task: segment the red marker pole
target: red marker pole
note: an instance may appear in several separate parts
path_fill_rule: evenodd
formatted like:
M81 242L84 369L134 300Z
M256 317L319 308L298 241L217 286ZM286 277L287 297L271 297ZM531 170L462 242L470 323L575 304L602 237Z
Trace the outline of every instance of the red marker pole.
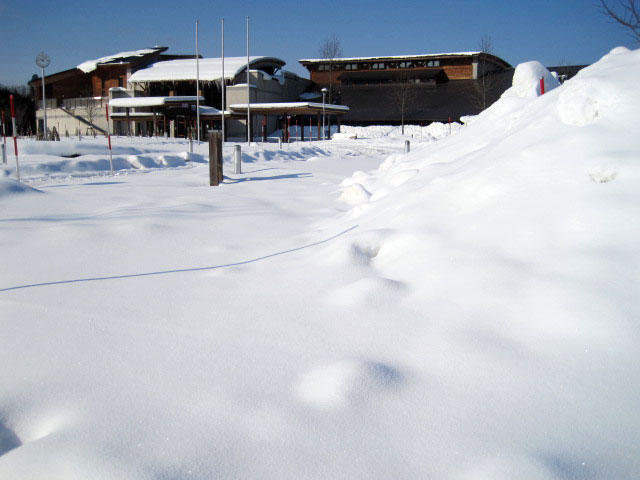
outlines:
M540 95L544 95L545 93L544 77L540 78Z
M110 137L109 116L109 105L107 102L106 107L106 112L107 132L108 144L110 160L110 170L112 175L113 175L113 171L112 152L112 146Z
M15 118L15 113L14 96L10 94L10 108L12 120L12 129L14 144L14 148L16 164L17 178L20 182L20 173L18 151L17 136L17 132Z

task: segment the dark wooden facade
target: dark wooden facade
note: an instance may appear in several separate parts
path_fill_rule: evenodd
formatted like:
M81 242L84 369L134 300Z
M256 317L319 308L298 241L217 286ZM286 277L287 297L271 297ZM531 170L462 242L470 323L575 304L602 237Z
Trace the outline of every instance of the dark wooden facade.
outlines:
M442 70L449 80L463 80L474 79L474 63L484 65L493 70L503 70L511 67L507 62L495 56L483 53L424 55L400 57L369 57L328 60L300 60L301 64L309 70L311 80L320 85L326 85L330 82L334 85L340 85L342 73L393 71L402 71L409 75L431 70Z
M428 123L434 121L458 120L460 116L479 113L479 87L477 79L486 73L502 79L504 73L512 71L512 67L499 57L481 52L389 57L371 57L305 60L299 62L309 70L311 80L317 85L317 89L331 85L332 102L349 106L350 110L343 118L345 122L362 125L379 123L398 124L403 120L408 123ZM410 97L404 112L399 111L398 90L408 83L411 87L407 93ZM494 86L487 96L494 100L508 87L501 82L493 82Z

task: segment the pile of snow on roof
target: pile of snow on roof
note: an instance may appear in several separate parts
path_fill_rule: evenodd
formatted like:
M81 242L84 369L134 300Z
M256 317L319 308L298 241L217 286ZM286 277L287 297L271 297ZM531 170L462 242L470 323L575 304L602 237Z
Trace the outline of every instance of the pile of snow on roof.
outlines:
M133 57L139 57L156 52L163 49L157 48L153 48L149 49L145 49L134 51L130 51L122 52L112 55L93 60L89 60L76 67L86 73L92 72L96 69L98 65L112 62L119 59Z
M196 59L179 59L175 60L160 61L136 72L131 76L130 81L134 83L139 82L180 81L191 80L195 80L197 75ZM222 58L204 58L199 60L199 77L201 81L215 81L222 78ZM242 71L246 69L247 57L226 57L224 60L224 77L227 79L232 79ZM285 62L273 57L255 56L250 58L250 63L272 59L280 64Z

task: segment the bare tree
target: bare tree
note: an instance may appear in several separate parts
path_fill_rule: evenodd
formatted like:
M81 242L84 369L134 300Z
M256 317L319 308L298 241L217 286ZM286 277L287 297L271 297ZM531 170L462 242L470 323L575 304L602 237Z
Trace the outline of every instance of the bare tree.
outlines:
M336 93L334 86L335 80L333 77L333 66L336 59L342 57L343 51L339 38L334 34L324 40L319 49L319 54L320 58L327 60L329 79L327 88L328 90L328 103L333 103Z
M492 93L496 86L495 67L493 63L489 61L489 55L494 55L494 50L493 41L490 35L485 34L480 39L478 43L478 49L481 52L478 59L477 84L478 88L477 99L478 107L482 110L486 109L489 105Z
M94 126L94 122L98 116L99 110L97 105L95 99L90 97L91 98L87 98L87 102L85 111L85 115L87 120L90 125L90 127L93 137L97 136Z
M391 86L392 90L392 97L401 118L401 132L403 136L404 134L405 118L409 107L413 102L417 95L416 83L412 77L407 72L402 72L399 77L397 83Z
M636 0L600 0L602 10L604 14L627 29L630 36L636 41L640 41L640 4L636 4Z

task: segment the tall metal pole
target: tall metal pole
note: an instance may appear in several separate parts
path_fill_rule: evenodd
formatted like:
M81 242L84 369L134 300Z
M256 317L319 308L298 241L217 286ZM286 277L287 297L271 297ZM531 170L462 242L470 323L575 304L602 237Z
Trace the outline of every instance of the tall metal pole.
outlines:
M45 90L44 67L42 67L42 96L43 100L44 118L44 137L46 140L47 134L47 120L46 103Z
M247 16L246 21L246 37L247 60L247 64L246 68L247 72L246 77L247 83L246 87L247 93L247 141L250 146L251 140L250 107L250 71L249 66L250 62L249 55L249 16Z
M222 115L221 119L222 127L222 144L223 146L226 138L225 133L225 121L226 99L226 85L224 65L225 63L224 40L224 18L221 19L222 35L222 76L221 80L222 98Z
M17 178L20 182L20 170L18 153L17 136L17 131L16 126L15 115L14 96L10 94L10 108L12 123L12 131L14 143L14 152L16 164L16 168Z
M112 150L111 138L109 122L109 105L107 102L105 111L106 113L106 122L107 130L108 146L109 152L110 170L112 176L114 173L113 169Z
M322 90L323 100L323 105L322 124L322 140L325 140L325 99L326 89L323 88Z
M198 145L200 142L200 115L199 104L200 106L199 99L200 95L199 94L200 90L199 85L199 54L198 35L198 31L199 21L196 21L196 112L197 134L197 139Z

